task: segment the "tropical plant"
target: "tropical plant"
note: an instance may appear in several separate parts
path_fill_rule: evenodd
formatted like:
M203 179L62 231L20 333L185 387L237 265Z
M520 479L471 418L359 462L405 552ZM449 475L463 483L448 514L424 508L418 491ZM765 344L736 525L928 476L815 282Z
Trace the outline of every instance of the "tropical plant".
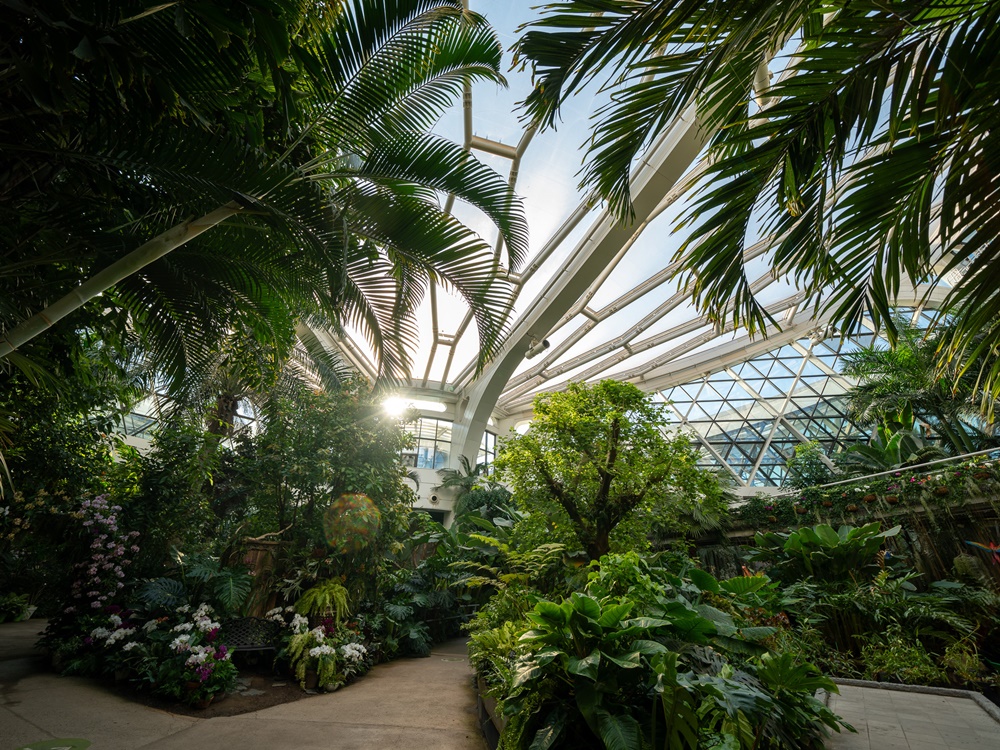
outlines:
M304 592L295 604L295 610L304 615L316 617L330 616L334 617L336 623L340 623L350 612L349 607L348 591L339 580L330 579L317 584Z
M793 456L787 460L787 472L785 483L788 486L801 489L827 483L833 479L833 472L825 455L818 441L811 441L807 443L796 445Z
M526 116L542 126L553 126L565 99L596 81L610 91L610 100L595 113L582 182L597 191L620 219L629 219L629 172L643 150L693 105L700 125L711 137L706 158L687 184L693 199L681 222L689 233L678 254L679 270L698 305L717 321L728 319L757 331L772 323L746 269L743 256L758 224L771 243L771 264L776 275L793 279L805 295L804 303L827 310L844 325L859 324L866 312L893 332L890 308L906 284L938 286L947 272L955 271L944 306L954 312L954 325L938 344L959 367L977 367L992 394L1000 390L1000 359L978 357L996 351L1000 337L1000 294L989 280L998 276L998 201L988 174L995 174L998 25L999 4L994 0L921 0L905 3L837 2L680 2L569 0L549 3L516 45L517 55L532 64L536 86L525 102Z
M253 578L246 569L223 566L218 558L202 553L186 555L175 549L174 555L177 577L163 577L147 581L138 593L149 612L171 611L194 602L210 603L223 615L237 615L250 594Z
M862 424L882 422L903 422L912 432L915 417L932 429L952 455L959 455L995 445L995 440L984 427L983 413L989 414L991 407L983 408L985 394L980 388L975 374L967 373L957 378L953 372L942 372L939 363L939 344L943 333L948 327L947 322L936 331L922 330L900 316L895 322L899 337L892 348L872 345L845 355L842 373L857 380L848 393L848 407L852 418Z
M451 193L482 210L499 227L514 267L526 249L523 215L507 183L456 145L427 134L427 129L471 80L504 81L499 72L500 48L486 23L455 0L403 0L375 3L364 0L331 6L234 0L224 7L152 5L138 0L114 5L54 1L4 7L2 48L17 72L6 81L2 191L7 254L0 277L9 280L2 321L7 330L0 358L19 348L46 327L100 293L102 315L91 317L105 335L129 328L139 332L164 375L174 381L212 365L231 331L250 331L255 338L287 354L296 320L355 325L369 337L384 374L405 371L415 334L415 308L428 284L441 282L467 299L475 313L484 359L498 347L510 298L490 246L437 205L437 193ZM75 287L74 301L64 298L21 324L13 325L28 310ZM34 274L33 284L20 283L25 267Z
M878 569L876 558L886 540L898 534L900 525L882 532L880 522L874 522L861 527L842 526L837 530L825 524L802 528L788 533L758 532L755 536L756 547L747 554L752 561L770 563L769 575L788 583L813 578L822 581L842 582L870 580Z
M493 694L499 696L508 719L500 739L504 748L601 746L627 749L648 747L695 748L711 737L733 748L819 747L825 728L841 729L836 717L812 695L819 688L836 690L831 681L789 656L765 655L740 672L727 662L723 649L706 648L712 636L724 634L732 622L712 607L663 598L647 615L642 602L618 597L597 598L578 591L559 604L542 600L527 615L527 630L520 636L513 663L505 656L512 634L506 626L475 635L477 659L492 675ZM488 661L484 653L491 645L500 650Z
M924 463L945 457L944 451L927 441L916 426L912 412L907 405L894 419L879 424L867 444L853 444L835 458L837 465L845 470L860 473L875 473Z
M530 516L519 524L534 534L525 543L536 543L543 538L569 543L596 561L611 549L613 532L629 546L646 546L653 527L682 526L681 515L703 505L706 512L725 506L716 475L697 468L697 451L686 434L665 432L665 413L634 385L607 379L595 385L570 383L565 391L541 394L534 399L534 419L525 434L511 437L502 444L495 465L498 476L511 485L515 499Z

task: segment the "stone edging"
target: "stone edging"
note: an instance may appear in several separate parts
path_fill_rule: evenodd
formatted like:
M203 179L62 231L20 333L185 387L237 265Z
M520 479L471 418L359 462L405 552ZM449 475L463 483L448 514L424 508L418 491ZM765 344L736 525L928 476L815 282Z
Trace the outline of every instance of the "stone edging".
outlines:
M877 682L864 680L835 678L834 682L839 685L889 690L893 691L945 696L968 699L974 702L996 722L1000 725L1000 708L981 693L974 691L950 688Z

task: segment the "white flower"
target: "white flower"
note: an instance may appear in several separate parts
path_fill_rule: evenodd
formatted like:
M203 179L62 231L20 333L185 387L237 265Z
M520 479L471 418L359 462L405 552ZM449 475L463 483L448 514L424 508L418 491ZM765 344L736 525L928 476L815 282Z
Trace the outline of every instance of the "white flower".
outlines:
M346 661L357 662L362 660L367 653L367 649L363 645L354 643L349 643L340 647L340 651Z
M198 608L193 615L195 619L206 617L214 613L214 609L210 605L206 603L202 603Z
M180 607L179 607L175 610L177 613L182 614L190 612L191 608L190 605L184 605Z
M321 644L325 642L326 636L324 629L322 627L318 627L313 629L310 633L317 642Z
M154 620L150 620L143 625L143 630L145 633L149 633L156 629L159 623L157 620L153 619Z
M112 614L109 618L110 622L116 627L121 626L122 622L121 617L116 614Z
M335 655L336 651L334 648L328 645L322 645L310 649L309 654L312 657L318 657L322 655Z
M171 628L172 632L190 632L194 627L194 623L181 623Z
M126 638L135 632L135 628L127 628L114 631L109 637L107 641L107 645L111 645Z
M107 639L112 634L107 628L99 627L92 630L90 634L91 637L97 639Z
M132 650L140 645L138 641L129 641L122 646L123 650L127 652Z
M190 650L191 635L180 635L171 642L171 648L177 652L180 652Z
M221 627L220 623L212 621L207 618L197 620L197 627L200 632L204 632L206 633L214 629L217 629Z
M279 614L283 611L279 606L270 610L265 613L265 617L269 618Z
M289 626L294 633L299 634L306 632L308 629L308 619L302 615L296 614L293 618Z
M295 611L294 607L292 606L288 606L284 609L286 613L294 613ZM1000 463L1000 460L998 460L998 463Z

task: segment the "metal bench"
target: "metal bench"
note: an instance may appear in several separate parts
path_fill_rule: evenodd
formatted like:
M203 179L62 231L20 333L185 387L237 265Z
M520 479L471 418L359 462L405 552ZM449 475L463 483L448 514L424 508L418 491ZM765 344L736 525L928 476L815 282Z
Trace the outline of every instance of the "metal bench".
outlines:
M227 619L222 626L222 638L230 652L273 651L277 650L276 644L282 627L281 623L269 619L253 617Z

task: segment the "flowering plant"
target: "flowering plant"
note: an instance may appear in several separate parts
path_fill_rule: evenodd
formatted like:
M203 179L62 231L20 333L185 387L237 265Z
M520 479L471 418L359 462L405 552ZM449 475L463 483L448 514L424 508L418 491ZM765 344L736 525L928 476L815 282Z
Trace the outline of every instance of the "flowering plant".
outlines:
M238 673L227 646L217 640L221 624L212 619L214 612L210 605L203 603L193 613L188 605L176 609L177 618L164 618L149 621L144 628L150 641L160 646L150 650L149 656L156 660L156 691L190 703L203 702L218 693L234 688Z

